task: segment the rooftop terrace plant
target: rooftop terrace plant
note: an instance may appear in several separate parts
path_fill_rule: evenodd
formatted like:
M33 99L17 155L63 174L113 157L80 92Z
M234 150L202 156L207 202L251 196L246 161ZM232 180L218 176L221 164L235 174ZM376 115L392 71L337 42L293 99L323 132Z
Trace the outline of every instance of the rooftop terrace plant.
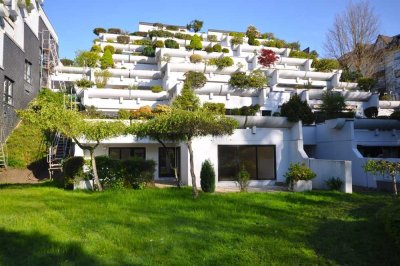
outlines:
M129 36L125 35L121 35L117 37L117 42L121 44L129 44L130 40Z
M104 69L110 68L114 67L114 62L111 51L109 50L105 50L102 57L100 59L101 68Z
M175 40L171 39L166 39L164 43L166 48L177 49L179 49L179 45Z
M96 67L97 65L97 63L100 58L99 53L95 52L85 51L78 51L76 54L75 61L75 65L79 66L80 67Z
M231 57L227 56L222 56L224 57L216 58L211 58L209 61L209 65L216 65L220 70L224 68L232 66L234 64L234 60Z
M121 34L122 32L122 30L118 28L109 28L108 31L108 33L115 34Z
M273 65L279 58L276 54L276 53L269 49L262 49L261 52L261 54L258 58L258 63L263 66L265 67L269 67Z
M189 45L191 49L196 50L202 50L203 46L202 45L201 39L196 33L192 38L190 42L190 45Z
M153 31L149 31L148 34L150 38L157 37L164 37L169 38L174 37L174 34L168 31L160 30L151 30Z
M203 73L199 72L191 71L189 71L185 73L185 78L186 76L185 83L188 84L192 89L201 88L206 84L207 80L206 76Z
M101 34L99 33L105 33L108 31L106 29L102 28L95 28L93 31L94 34L98 36Z
M264 73L260 70L254 70L248 75L244 72L237 72L232 74L228 84L231 85L231 86L242 89L252 88L256 88L260 89L264 87L267 83L267 78Z
M196 32L196 33L200 31L203 26L203 21L199 20L196 20L198 19L192 21L186 26L187 30Z

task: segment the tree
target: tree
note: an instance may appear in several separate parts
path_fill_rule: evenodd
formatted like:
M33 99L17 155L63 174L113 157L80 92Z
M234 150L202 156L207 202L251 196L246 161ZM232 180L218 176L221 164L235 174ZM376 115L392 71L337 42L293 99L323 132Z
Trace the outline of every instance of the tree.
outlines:
M325 91L322 97L322 103L320 108L323 113L325 114L327 120L328 119L338 118L346 108L345 98L339 92Z
M131 132L135 132L139 138L147 136L153 139L159 138L164 141L181 142L185 142L187 146L189 154L191 181L192 179L192 191L194 199L198 197L198 193L196 183L196 177L194 169L194 154L192 146L192 142L194 138L211 135L214 136L231 135L238 124L236 120L227 117L223 115L216 115L215 113L202 109L191 111L173 108L170 113L165 113L157 116L143 123L138 123L134 125Z
M103 54L103 55L100 60L101 64L101 68L104 69L110 68L114 67L114 63L111 51L107 49Z
M189 83L185 82L183 88L181 92L181 95L177 96L175 100L172 104L173 108L182 109L182 110L191 111L195 111L199 109L200 107L200 102L199 98L195 95Z
M265 67L269 67L275 63L279 58L272 50L268 49L263 49L261 50L261 54L258 58L258 63Z
M397 197L398 195L396 183L396 176L400 174L400 162L391 162L383 160L368 160L366 164L363 167L365 172L367 172L371 173L375 175L380 174L384 176L390 176L391 180L392 180L393 190L394 195Z
M201 187L204 192L214 192L215 190L215 173L213 165L210 160L207 160L202 163L202 166L200 174L201 183Z
M196 32L196 33L200 31L203 26L203 21L197 20L197 19L192 21L186 26L187 30Z
M374 11L367 1L360 1L362 2L354 3L350 2L343 14L337 14L332 27L327 33L324 47L328 55L339 60L344 68L361 72L365 76L370 76L373 72L375 67L374 64L378 61L379 57L377 53L375 53L371 45L374 42L379 30L378 29L379 20Z
M314 123L315 120L315 116L308 104L307 101L302 101L300 97L296 94L294 94L290 99L289 101L283 104L282 103L281 111L281 115L287 117L289 122L297 122L300 120L305 124L310 124Z
M99 54L96 52L82 51L78 51L76 54L75 60L75 65L79 66L80 67L96 67L97 65L97 63L100 58Z
M192 38L190 42L190 45L189 45L191 49L196 50L202 50L203 46L202 45L201 39L196 33Z
M94 156L94 152L101 142L106 139L123 134L125 131L125 126L121 121L114 122L87 120L83 114L78 112L78 111L65 108L59 101L49 100L50 99L56 99L55 93L46 91L46 93L40 96L29 105L28 109L20 111L18 113L22 119L40 126L43 131L59 132L67 137L72 138L74 141L81 149L89 151L91 160L92 171L95 183L99 191L102 191L102 186L98 177L96 163ZM85 145L82 140L82 138L85 142Z

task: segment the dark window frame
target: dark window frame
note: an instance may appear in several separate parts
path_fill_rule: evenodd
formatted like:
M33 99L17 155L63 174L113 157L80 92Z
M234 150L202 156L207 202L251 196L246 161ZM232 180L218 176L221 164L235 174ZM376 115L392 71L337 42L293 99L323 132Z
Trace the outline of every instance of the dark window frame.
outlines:
M25 60L24 71L24 79L27 83L31 84L32 82L32 63L27 60Z
M234 181L232 180L220 180L220 176L219 171L220 173L219 151L219 147L255 147L256 151L255 155L256 159L255 164L256 162L256 179L251 179L251 181L266 181L277 180L277 166L276 155L277 157L276 150L276 145L218 145L217 148L217 153L218 167L217 172L218 170L218 182L222 181ZM272 179L259 179L258 158L258 147L272 147L273 151L274 169L274 178Z
M14 81L5 76L4 78L3 87L3 103L8 105L10 106L14 106L14 83L15 85Z
M135 153L132 151L137 150L139 150L143 152L144 156L145 157L141 159L146 159L146 148L144 147L109 147L108 152L108 156L111 157L110 155L112 150L119 150L119 160L122 160L122 150L127 149L131 150L130 151L130 154ZM140 156L139 158L141 158Z
M181 147L179 146L177 147L167 147L167 150L174 150L174 153L176 166L178 169L178 177L180 176L181 172ZM158 177L161 178L167 178L174 177L174 175L163 175L163 176L159 173L161 173L160 169L161 165L160 163L161 159L161 150L162 150L166 149L163 147L159 147L158 152Z

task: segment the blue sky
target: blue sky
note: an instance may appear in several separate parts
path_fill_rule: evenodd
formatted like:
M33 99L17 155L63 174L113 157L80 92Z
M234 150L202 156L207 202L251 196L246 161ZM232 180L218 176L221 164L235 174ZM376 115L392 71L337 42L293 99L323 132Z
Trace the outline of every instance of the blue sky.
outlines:
M223 29L235 31L245 31L248 25L254 25L262 32L272 32L279 38L289 41L300 41L302 48L310 47L317 50L323 57L324 53L323 46L327 30L331 27L335 14L344 11L349 1L345 0L207 0L200 1L184 0L153 0L149 1L137 0L71 0L65 1L47 0L44 8L59 36L61 57L65 57L73 59L77 50L89 49L95 36L92 32L93 28L98 27L110 28L117 27L131 32L137 30L139 21L150 22L158 22L177 25L185 25L193 19L199 19L204 21L203 31L209 29ZM380 19L380 34L393 35L400 34L400 21L399 16L400 0L371 0L370 2Z

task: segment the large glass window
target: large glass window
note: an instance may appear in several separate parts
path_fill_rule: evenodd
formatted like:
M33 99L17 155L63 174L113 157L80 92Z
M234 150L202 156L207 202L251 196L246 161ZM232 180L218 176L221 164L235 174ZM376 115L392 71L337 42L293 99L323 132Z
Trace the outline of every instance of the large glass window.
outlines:
M13 105L13 90L14 82L6 77L5 78L4 83L3 100L4 103L9 105Z
M26 59L25 64L24 78L26 82L31 83L31 76L32 70L31 72L32 66L32 64L28 61Z
M175 167L178 171L178 177L180 173L180 147L169 147L165 149L165 148L161 147L160 149L159 147L159 163L158 161L159 169L159 177L162 178L168 178L173 177L175 176L174 169Z
M123 160L130 159L136 157L140 158L145 159L146 155L145 152L145 148L140 147L138 148L134 147L136 148L129 147L131 148L109 148L109 156L110 158Z
M234 180L241 168L245 168L250 174L252 180L271 180L275 179L275 146L247 145L220 145L218 148L218 175L220 181L230 181Z

